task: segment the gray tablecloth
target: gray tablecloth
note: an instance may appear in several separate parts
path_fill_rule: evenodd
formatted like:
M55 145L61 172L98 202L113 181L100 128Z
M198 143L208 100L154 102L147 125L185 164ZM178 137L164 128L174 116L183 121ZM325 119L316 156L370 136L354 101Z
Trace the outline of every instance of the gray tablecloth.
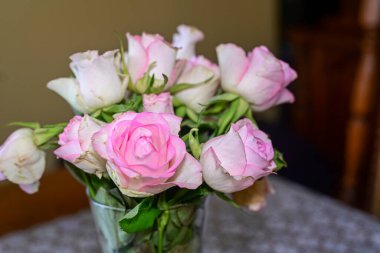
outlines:
M380 253L380 221L363 213L345 206L333 200L315 193L303 187L276 177L272 182L276 190L276 194L270 197L266 208L256 214L247 214L232 207L218 199L212 198L208 204L208 214L206 232L204 238L204 253L244 253L248 252L261 253ZM49 252L68 253L100 253L91 214L87 210L76 214L58 219L29 229L4 236L0 238L0 253L45 253Z

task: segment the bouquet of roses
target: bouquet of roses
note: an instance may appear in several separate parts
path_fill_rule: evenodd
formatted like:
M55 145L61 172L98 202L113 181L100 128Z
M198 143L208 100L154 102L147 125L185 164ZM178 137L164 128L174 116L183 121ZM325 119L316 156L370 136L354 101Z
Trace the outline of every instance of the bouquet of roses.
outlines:
M265 46L256 47L248 55L239 47L233 44L221 44L216 48L219 66L204 57L195 55L195 44L204 38L202 31L181 24L171 43L166 42L163 37L144 33L140 36L127 34L128 50L124 50L123 41L119 50L110 51L99 55L97 50L73 54L70 58L71 77L59 78L49 82L47 87L60 95L70 104L76 115L67 123L44 125L32 122L16 122L12 124L24 127L13 132L0 148L0 177L20 185L21 189L28 193L36 193L45 165L45 150L53 149L56 156L62 158L73 175L87 187L90 198L103 204L124 209L126 214L119 221L120 227L128 233L141 233L139 240L146 243L152 252L168 252L185 244L192 239L191 226L196 208L206 196L212 193L237 206L229 194L241 191L252 186L266 188L255 192L264 193L269 190L265 177L281 169L285 164L281 153L274 148L267 134L260 130L253 117L253 112L265 110L275 105L293 101L294 97L286 88L298 75L287 63L277 59ZM250 208L257 211L265 202L265 197L251 196L258 201L250 203Z

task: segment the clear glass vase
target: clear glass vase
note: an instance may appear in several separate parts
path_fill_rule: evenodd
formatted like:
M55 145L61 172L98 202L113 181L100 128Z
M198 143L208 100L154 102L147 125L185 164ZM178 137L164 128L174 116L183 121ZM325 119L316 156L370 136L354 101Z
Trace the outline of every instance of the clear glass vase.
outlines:
M98 235L98 237L103 253L156 253L157 243L157 232L154 228L149 230L137 233L127 233L120 229L119 225L119 221L125 214L125 209L109 206L90 199L90 204ZM164 232L164 248L163 252L168 253L202 253L202 238L205 216L205 202L200 205L190 204L192 205L182 205L169 210L170 216L169 221Z

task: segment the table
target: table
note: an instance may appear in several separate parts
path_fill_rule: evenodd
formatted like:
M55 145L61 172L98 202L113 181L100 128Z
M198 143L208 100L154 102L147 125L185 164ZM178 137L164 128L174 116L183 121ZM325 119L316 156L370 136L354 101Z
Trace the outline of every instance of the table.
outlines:
M266 208L257 213L249 214L235 208L216 198L211 198L207 206L208 213L206 229L204 240L204 253L244 253L249 252L262 253L380 253L380 221L366 214L348 207L334 200L311 191L304 187L277 177L271 180L277 194L270 196ZM93 222L89 209L75 214L57 219L22 231L11 233L0 238L0 253L79 253L83 252L100 253Z

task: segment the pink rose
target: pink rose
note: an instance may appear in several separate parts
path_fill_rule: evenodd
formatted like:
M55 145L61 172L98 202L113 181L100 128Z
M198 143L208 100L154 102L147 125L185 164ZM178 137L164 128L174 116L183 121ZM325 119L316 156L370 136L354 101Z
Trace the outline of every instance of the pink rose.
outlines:
M154 75L156 80L163 80L163 74L169 78L175 66L177 50L167 42L158 34L154 35L143 33L142 36L127 34L128 46L129 44L127 65L132 82L135 83L144 76L144 74ZM149 66L155 62L155 66L149 71Z
M185 144L178 134L180 127L181 119L175 115L169 114L144 112L140 113L131 112L127 112L120 115L111 123L105 126L97 133L93 137L95 150L108 161L106 165L108 173L123 194L132 197L142 197L154 195L174 186L178 186L182 188L195 189L202 183L201 167L199 162L187 153Z
M84 117L78 116L73 117L62 133L60 134L58 143L60 147L54 151L54 154L63 159L73 164L77 167L88 173L98 175L100 178L106 167L106 161L98 155L95 151L92 144L92 137L105 123L99 121L86 115Z
M252 185L257 180L272 173L273 169L275 168L273 147L271 142L267 135L261 131L247 119L243 119L232 125L230 131L226 134L209 140L203 147L200 161L203 168L203 176L206 183L213 189L226 193L230 193L242 190Z
M179 92L175 95L180 101L193 110L199 113L213 96L214 96L219 85L220 79L220 72L218 66L214 64L207 59L202 56L192 57L190 60L186 61L186 65L184 69L178 78L177 83L183 83L194 84L194 87L189 88Z
M172 98L170 94L171 93L163 92L165 93L157 94L144 94L143 97L143 107L145 112L164 113L174 114L173 106L172 102Z
M217 54L221 72L221 81L222 88L226 91L238 94L247 100L251 105L253 110L259 111L263 111L275 105L288 102L294 102L294 95L286 88L291 82L297 78L296 72L286 63L278 59L264 46L254 48L252 52L246 55L243 49L233 44L222 44L217 47Z
M45 169L46 160L45 159L45 152L38 149L33 140L33 130L28 128L21 128L12 133L6 140L2 146L0 146L0 181L7 179L12 182L18 184L23 191L30 194L37 192L39 187L39 181Z
M179 25L177 28L178 33L174 34L173 37L173 46L179 48L177 58L180 59L189 59L194 56L196 55L195 50L195 48L196 44L204 39L204 35L202 31L195 27L184 25Z

